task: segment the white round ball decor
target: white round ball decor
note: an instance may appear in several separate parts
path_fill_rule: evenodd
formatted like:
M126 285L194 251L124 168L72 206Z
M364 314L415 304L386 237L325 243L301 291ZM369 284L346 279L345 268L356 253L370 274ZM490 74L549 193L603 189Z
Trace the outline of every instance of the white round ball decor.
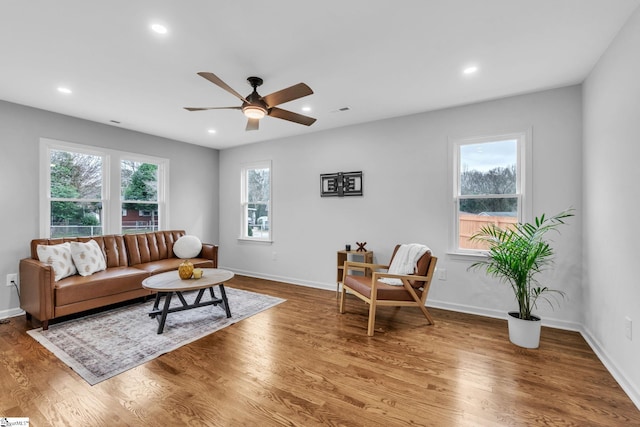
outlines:
M184 259L197 257L196 256L200 253L202 248L202 244L199 238L195 236L191 235L184 235L179 238L174 244L173 249L174 254L178 257Z

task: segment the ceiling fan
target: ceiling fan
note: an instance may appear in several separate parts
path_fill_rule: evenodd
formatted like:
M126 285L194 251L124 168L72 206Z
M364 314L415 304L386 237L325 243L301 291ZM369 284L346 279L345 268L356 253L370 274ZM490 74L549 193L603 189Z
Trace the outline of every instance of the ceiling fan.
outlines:
M197 111L217 109L232 109L241 110L248 119L245 131L255 130L259 130L259 120L265 116L269 116L309 126L314 123L316 119L276 107L278 105L313 94L311 88L304 83L300 83L265 96L262 96L257 93L257 87L263 84L263 80L258 77L247 77L249 83L253 88L253 92L246 97L242 96L214 74L209 72L199 72L197 74L210 81L243 101L242 106L232 107L183 107L189 111Z

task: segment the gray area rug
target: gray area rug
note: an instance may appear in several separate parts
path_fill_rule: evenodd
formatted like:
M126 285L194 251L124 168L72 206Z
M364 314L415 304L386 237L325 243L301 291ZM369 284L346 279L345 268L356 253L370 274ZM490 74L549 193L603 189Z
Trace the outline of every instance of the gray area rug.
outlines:
M157 334L158 321L147 316L153 305L153 300L142 303L138 303L52 325L45 331L40 328L26 332L75 371L91 385L98 383L237 322L281 303L286 300L257 293L225 287L232 316L228 319L222 305L208 306L168 314L163 334ZM196 293L184 293L186 301L192 302ZM173 297L171 306L180 305L179 298ZM214 288L218 297L219 289Z

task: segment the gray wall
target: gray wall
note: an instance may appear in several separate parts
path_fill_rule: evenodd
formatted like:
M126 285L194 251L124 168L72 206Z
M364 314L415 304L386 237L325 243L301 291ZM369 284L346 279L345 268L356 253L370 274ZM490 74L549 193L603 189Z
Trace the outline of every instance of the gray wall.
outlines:
M515 305L511 291L476 272L468 272L469 260L448 255L448 229L452 200L449 180L448 137L478 136L532 128L533 137L533 214L555 213L570 206L576 207L578 215L556 240L557 268L546 277L552 286L565 291L568 297L555 312L543 306L539 311L545 323L578 330L582 321L581 257L582 187L581 145L582 131L581 86L563 88L466 106L381 121L302 136L224 150L220 153L220 219L221 265L245 274L336 290L336 252L347 244L365 240L379 262L387 263L395 243L421 242L428 245L439 258L438 267L447 270L447 281L437 280L432 284L429 304L457 310L502 317ZM240 170L243 163L268 159L273 161L272 229L273 244L238 241L240 226ZM319 174L324 173L361 170L364 175L364 197L320 198Z
M639 256L640 229L636 217L640 209L639 187L640 183L640 170L638 163L640 155L640 58L638 51L640 45L640 9L635 12L601 59L584 84L584 238L585 242L584 261L584 326L592 340L591 344L640 408L640 277L636 268ZM633 321L632 340L627 339L625 333L625 316Z
M170 169L169 195L170 199L169 226L174 229L184 229L189 233L199 236L205 242L218 243L218 150L183 143L45 111L0 101L0 162L1 200L0 221L3 237L0 241L0 318L19 313L19 302L15 289L4 286L7 273L18 273L19 259L29 256L29 244L31 240L39 237L39 141L41 137L161 157L169 159Z

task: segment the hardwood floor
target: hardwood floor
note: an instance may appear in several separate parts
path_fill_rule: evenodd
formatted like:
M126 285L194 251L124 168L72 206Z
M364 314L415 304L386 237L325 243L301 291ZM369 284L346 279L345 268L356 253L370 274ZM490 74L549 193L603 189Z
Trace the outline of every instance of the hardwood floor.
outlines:
M375 337L366 337L367 307L354 297L348 297L345 314L340 316L334 292L238 276L227 285L285 298L286 302L92 387L24 332L33 327L22 315L0 326L0 417L30 417L31 426L159 426L163 425L218 426L422 426L491 426L560 425L589 426L640 425L640 413L578 333L543 328L540 349L527 351L509 343L505 321L434 309L430 310L437 324L429 327L419 310L379 307Z

